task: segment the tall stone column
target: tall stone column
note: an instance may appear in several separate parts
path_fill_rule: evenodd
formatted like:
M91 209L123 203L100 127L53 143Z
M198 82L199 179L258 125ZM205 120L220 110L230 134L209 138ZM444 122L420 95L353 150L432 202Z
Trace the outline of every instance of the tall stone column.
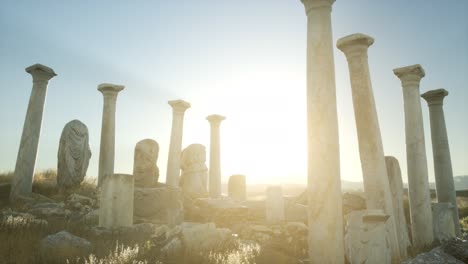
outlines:
M405 215L403 198L404 194L403 183L401 173L401 171L398 160L394 157L390 156L386 156L385 160L387 168L387 172L391 191L394 211L394 216L397 232L399 244L400 251L400 255L403 261L408 257L408 251L411 247L411 243L409 238L408 227Z
M332 5L336 0L301 0L304 5L307 16L307 113L308 131L307 135L308 143L308 210L309 232L308 240L309 256L313 263L344 263L344 255L342 201L340 173L339 141L336 99L335 76L331 17Z
M187 109L190 108L190 104L188 102L181 100L174 100L167 103L172 107L173 111L173 115L171 135L170 142L167 167L166 182L169 185L178 187L179 183L180 171L180 160L182 143L184 114Z
M411 223L412 239L412 243L415 250L419 251L433 242L433 233L427 230L433 230L430 193L428 178L428 172L422 115L419 89L420 81L425 75L423 68L419 64L395 69L392 71L401 81L403 89L405 120L406 149L407 153L407 168Z
M450 151L444 114L443 105L444 97L448 95L448 91L444 89L438 89L436 90L429 91L421 95L428 103L430 115L430 121L432 145L435 176L438 202L443 203L447 202L452 204L454 206L453 213L453 218L455 230L458 237L461 234L456 197L456 192L454 184L453 174Z
M223 120L225 120L225 116L215 115L211 115L206 118L210 123L211 130L210 145L210 156L209 179L209 189L210 197L217 198L221 197L221 177L220 154L220 125Z
M55 72L50 68L40 64L35 64L25 69L27 73L31 74L33 79L33 84L25 120L19 149L11 187L10 198L13 202L18 196L28 196L32 191L32 187L33 177L37 155L42 122L43 113L45 102L47 87L49 80L56 76Z
M104 83L98 86L98 90L103 94L104 101L103 108L101 135L100 148L99 161L98 182L98 186L101 186L105 177L108 175L114 175L115 142L115 121L116 105L117 97L118 93L124 89L124 86L112 84Z
M390 250L393 263L400 263L400 253L395 223L392 198L387 173L382 141L371 81L368 62L368 47L372 45L374 41L372 37L362 34L354 34L345 37L338 40L337 47L345 54L348 61L352 92L353 102L358 138L359 148L364 185L366 196L366 204L368 210L380 209L390 216L386 223L387 234L390 246Z

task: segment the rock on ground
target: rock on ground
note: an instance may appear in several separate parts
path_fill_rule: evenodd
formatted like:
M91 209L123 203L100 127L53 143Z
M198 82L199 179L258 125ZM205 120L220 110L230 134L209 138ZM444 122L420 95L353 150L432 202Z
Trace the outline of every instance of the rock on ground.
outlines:
M70 259L70 260L75 259L78 257L82 257L87 256L92 253L92 244L88 240L75 236L71 234L66 231L62 231L48 236L43 239L40 243L40 250L42 258L45 263L54 261Z

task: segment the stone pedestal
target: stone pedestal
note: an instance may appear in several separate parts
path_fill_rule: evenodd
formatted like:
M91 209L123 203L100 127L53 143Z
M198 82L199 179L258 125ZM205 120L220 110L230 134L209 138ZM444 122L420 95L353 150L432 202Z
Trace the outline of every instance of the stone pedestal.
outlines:
M417 252L430 245L433 241L433 233L427 231L433 229L430 193L428 178L428 173L424 133L419 87L420 81L425 75L423 68L419 65L406 66L408 67L398 68L393 70L395 74L401 81L403 89L404 108L405 116L405 131L406 141L408 180L409 197L411 221L412 242L413 246Z
M442 242L450 239L456 237L455 231L455 227L453 221L453 216L454 206L450 203L432 203L432 208L434 239L440 242Z
M181 165L182 173L180 182L180 186L185 195L194 198L206 197L208 193L206 187L207 186L208 170L206 166L206 150L204 146L200 144L192 144L183 150L181 157Z
M408 257L408 251L411 246L408 230L408 225L406 219L404 208L403 197L404 190L400 167L397 159L391 156L386 156L385 158L388 178L389 180L392 197L394 212L394 216L397 232L400 251L400 255L403 261Z
M265 209L266 211L266 222L276 224L285 220L284 208L284 200L281 186L271 186L267 188L266 193Z
M332 5L336 0L301 0L304 5L307 16L307 83L308 163L309 231L308 242L310 258L316 263L344 263L343 224L341 190L338 125L336 98L335 77L331 17Z
M56 76L55 72L49 67L39 64L35 64L25 69L28 73L32 75L33 80L33 84L25 120L18 153L14 174L12 179L12 183L10 195L10 199L13 201L19 196L28 196L32 191L32 185L36 159L37 155L42 123L43 111L44 110L47 87L49 80Z
M105 177L101 188L99 219L99 226L109 228L128 226L132 226L133 222L134 191L134 179L132 175L122 174L113 174Z
M135 147L134 157L134 161L133 174L136 187L151 187L158 182L159 174L159 170L156 163L158 158L159 146L157 142L151 139L145 139L138 142Z
M89 136L88 129L85 124L78 120L73 120L66 124L62 132L60 140L58 154L57 177L57 184L60 189L64 189L79 186L83 180L86 174L91 156L91 152L89 144Z
M444 97L448 95L448 91L444 89L439 89L435 90L429 91L421 95L427 102L429 107L430 117L431 136L432 142L433 156L435 177L438 203L450 203L454 205L453 216L453 220L456 233L458 237L461 233L459 221L459 217L456 198L456 192L454 184L453 174L450 151L444 114L443 105Z
M354 211L346 215L346 233L345 238L346 258L350 264L373 263L385 264L386 263L391 263L391 251L387 239L386 222L389 216L384 213L383 210L364 210L362 211Z
M210 123L211 131L210 136L211 134L210 141L210 156L209 179L209 189L210 197L217 198L221 197L221 176L220 153L220 125L223 120L225 120L225 117L218 115L211 115L206 118Z
M112 84L105 83L98 85L98 90L103 94L104 100L102 120L101 136L99 160L98 185L100 187L106 175L114 175L115 142L115 121L116 105L117 97L118 93L124 89L124 86Z
M190 104L182 100L174 100L167 103L172 107L173 111L173 115L171 135L170 141L168 158L166 179L166 183L175 187L179 186L180 166L180 161L183 131L183 126L184 114L187 109L190 108Z
M368 47L372 45L374 41L372 37L362 34L355 34L344 37L338 40L337 46L346 56L349 66L354 110L359 144L359 148L366 200L367 209L382 209L386 214L390 216L386 223L387 227L387 233L390 244L393 263L400 263L400 253L399 246L395 224L394 211L386 167L380 130L370 76L368 61Z
M228 196L234 200L239 201L245 201L247 197L246 190L246 177L243 175L233 175L229 178L228 185Z

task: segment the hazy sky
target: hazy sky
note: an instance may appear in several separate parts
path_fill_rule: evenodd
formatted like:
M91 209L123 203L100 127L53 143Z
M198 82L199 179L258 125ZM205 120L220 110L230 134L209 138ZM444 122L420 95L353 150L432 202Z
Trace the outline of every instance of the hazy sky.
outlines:
M193 104L186 112L183 146L193 143L204 143L209 151L209 124L205 118L212 113L228 117L221 125L221 157L223 182L232 174L241 173L247 175L249 182L275 183L286 182L306 183L306 17L303 5L299 0L248 0L226 1L213 0L129 1L40 1L4 0L0 8L0 132L0 171L10 171L14 169L22 129L32 84L30 76L23 69L35 63L41 63L54 69L58 75L49 84L36 169L56 168L58 144L63 126L72 119L80 119L89 127L92 154L88 175L97 175L103 97L97 90L97 84L107 82L125 85L117 100L115 172L132 173L134 145L141 139L152 138L160 143L159 167L161 172L160 181L165 180L172 111L166 101L181 98ZM349 34L360 32L376 38L369 50L369 63L385 153L398 158L406 182L406 165L403 104L400 82L392 72L393 68L419 63L427 72L421 83L421 92L445 87L450 93L445 102L445 112L455 176L468 173L468 0L394 0L390 1L360 0L337 0L332 12L334 40ZM343 180L362 181L348 69L344 55L335 48L335 60L341 155L341 173ZM422 101L430 181L434 181L427 103Z

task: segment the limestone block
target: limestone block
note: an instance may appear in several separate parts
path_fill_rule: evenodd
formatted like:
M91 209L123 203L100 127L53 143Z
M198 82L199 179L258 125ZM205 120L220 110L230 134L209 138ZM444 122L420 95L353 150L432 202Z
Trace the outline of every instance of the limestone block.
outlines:
M87 240L83 238L78 237L71 234L66 231L62 231L55 234L50 235L43 239L40 243L40 250L42 259L45 263L49 263L49 261L55 261L60 260L65 262L68 258L69 260L87 256L92 253L92 244Z
M136 187L150 187L154 184L158 182L159 174L159 169L156 164L158 158L159 146L157 142L151 139L145 139L138 142L135 147L134 158L134 162L133 173Z
M67 188L79 186L83 180L86 174L91 156L91 152L89 144L89 136L88 129L85 124L78 120L73 120L66 124L62 132L59 145L58 154L57 183L60 188Z
M455 232L455 227L453 221L453 212L454 208L451 203L432 203L433 227L434 234L434 238L440 242L456 237Z
M204 146L200 144L192 144L183 150L181 157L181 165L182 173L180 181L180 185L184 193L185 194L191 197L207 197L207 187L208 169L206 165L206 150Z
M228 196L233 199L237 201L245 201L247 197L246 190L246 177L243 175L233 175L229 178L228 185Z
M345 244L345 250L346 258L350 264L360 263L365 263L369 264L376 263L391 263L390 246L387 239L386 222L389 217L388 215L384 214L383 210L363 210L361 211L354 211L346 215Z
M147 222L157 224L165 224L171 226L177 225L183 222L184 219L183 202L182 192L179 188L168 185L162 185L152 188L140 188L136 187L134 191L134 223L140 223Z
M133 223L134 190L134 179L132 175L124 174L114 174L105 176L102 186L100 201L100 205L99 226L110 228L124 226L131 226Z
M266 221L272 223L277 223L281 222L285 220L285 217L284 210L285 212L284 199L282 194L282 190L281 186L269 186L266 191Z

